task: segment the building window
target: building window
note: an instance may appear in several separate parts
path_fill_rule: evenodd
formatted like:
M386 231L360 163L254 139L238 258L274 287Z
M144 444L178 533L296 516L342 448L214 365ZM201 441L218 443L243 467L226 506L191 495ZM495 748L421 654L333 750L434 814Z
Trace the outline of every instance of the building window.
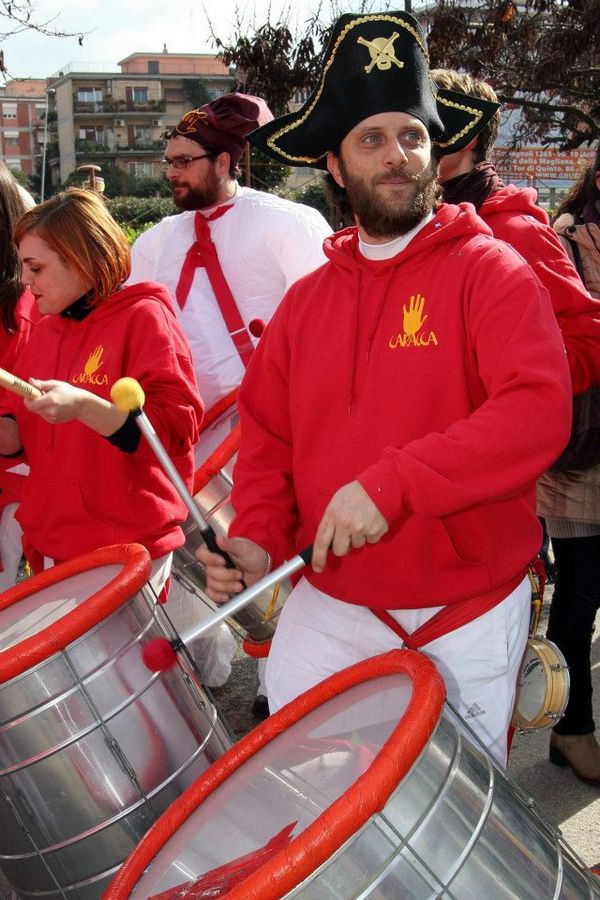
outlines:
M2 109L3 117L7 119L16 119L17 115L17 103L2 103Z
M85 127L81 127L79 130L79 138L80 140L92 143L103 143L104 139L104 128L100 125L96 126L92 125Z
M4 161L6 165L12 169L20 170L22 169L21 158L6 158Z
M151 74L159 74L159 62L157 61L148 61L148 73Z
M151 162L139 161L129 162L129 171L130 175L140 178L147 177L154 177L154 164Z
M135 145L139 147L147 146L151 146L152 142L152 130L150 127L140 126L134 126L134 137Z
M149 98L149 94L148 87L133 87L133 99L134 103L147 103Z
M102 100L102 87L83 87L77 89L77 99L79 102L92 103L100 103Z
M4 137L4 141L5 147L19 147L19 138L18 134L14 135L15 134L10 134L10 135L5 132Z

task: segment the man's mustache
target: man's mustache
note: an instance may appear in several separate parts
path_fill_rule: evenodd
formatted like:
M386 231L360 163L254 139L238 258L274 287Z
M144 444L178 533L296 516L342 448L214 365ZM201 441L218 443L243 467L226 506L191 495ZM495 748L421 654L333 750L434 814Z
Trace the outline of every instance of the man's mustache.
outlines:
M420 172L416 173L410 172L403 168L388 169L386 172L373 178L373 183L377 184L388 181L391 178L399 178L407 181L418 182L427 170L427 165Z

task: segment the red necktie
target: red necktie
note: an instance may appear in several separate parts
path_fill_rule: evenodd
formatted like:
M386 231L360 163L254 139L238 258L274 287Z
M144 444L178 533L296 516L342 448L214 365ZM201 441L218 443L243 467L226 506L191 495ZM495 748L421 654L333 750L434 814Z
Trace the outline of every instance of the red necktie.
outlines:
M218 218L231 209L233 204L219 206L210 216L206 217L198 210L195 216L195 226L196 240L189 249L185 257L176 291L176 298L181 310L185 306L192 284L196 268L204 267L225 323L244 367L247 367L254 348L249 334L227 283L220 265L216 249L211 237L209 222Z

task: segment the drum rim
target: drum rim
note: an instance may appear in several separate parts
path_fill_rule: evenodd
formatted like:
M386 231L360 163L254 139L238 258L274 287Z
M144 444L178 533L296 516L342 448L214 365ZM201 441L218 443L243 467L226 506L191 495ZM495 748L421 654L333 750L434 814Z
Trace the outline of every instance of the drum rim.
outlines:
M516 703L511 726L523 731L538 730L552 726L556 723L557 719L548 717L547 713L550 709L556 717L561 717L568 703L570 683L568 666L564 655L558 646L552 641L544 637L537 636L529 638L523 660L522 667L527 656L527 649L532 646L542 664L548 683L548 689L544 699L543 707L530 720L520 716ZM551 667L559 662L561 666L560 672Z
M300 834L229 893L228 897L241 899L258 895L263 900L277 900L306 879L367 822L369 818L381 809L415 762L430 738L442 715L445 696L444 682L433 662L424 654L403 648L366 659L331 676L304 693L272 715L234 745L176 799L150 829L124 863L104 894L102 900L119 900L130 895L146 869L169 839L197 808L208 797L237 769L282 732L331 698L363 682L384 676L406 673L412 680L412 694L403 716L369 767L342 796L337 799Z
M241 438L241 427L238 422L231 430L225 438L209 456L199 467L194 474L193 487L192 491L194 497L199 493L206 488L209 483L216 477L223 468L233 457L238 452Z
M20 675L63 649L113 613L138 592L148 581L152 566L151 558L146 548L140 544L133 543L107 546L78 556L48 569L16 585L0 595L0 611L40 591L76 575L107 565L123 565L122 570L81 604L54 623L0 653L0 685Z

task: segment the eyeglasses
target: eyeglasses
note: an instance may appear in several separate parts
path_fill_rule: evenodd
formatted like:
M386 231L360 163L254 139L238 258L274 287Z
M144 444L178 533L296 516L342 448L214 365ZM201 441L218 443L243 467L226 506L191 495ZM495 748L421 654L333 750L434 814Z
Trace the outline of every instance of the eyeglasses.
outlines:
M210 158L213 154L207 154L192 157L186 156L182 156L169 159L165 158L161 160L161 168L166 172L170 166L178 170L184 170L194 161L206 158Z

